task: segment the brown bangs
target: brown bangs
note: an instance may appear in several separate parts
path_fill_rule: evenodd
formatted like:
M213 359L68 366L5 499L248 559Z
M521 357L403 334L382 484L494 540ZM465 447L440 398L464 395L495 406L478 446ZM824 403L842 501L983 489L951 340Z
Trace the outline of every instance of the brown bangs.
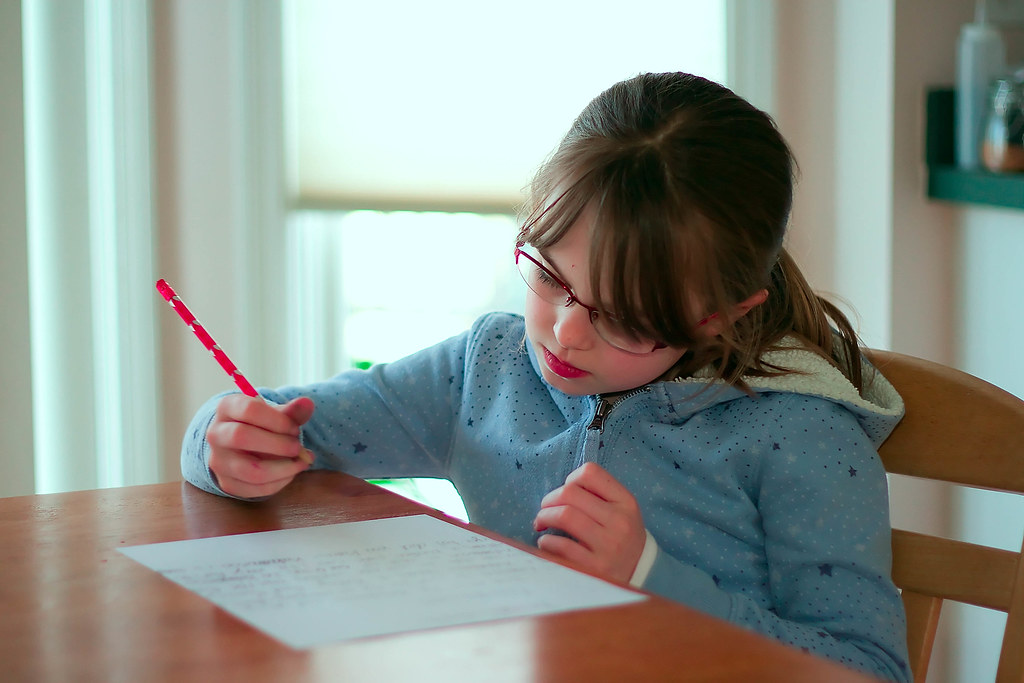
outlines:
M589 263L594 297L593 305L603 314L616 319L624 330L676 347L697 348L704 338L695 333L699 322L724 299L723 292L707 291L709 267L705 256L713 252L713 227L685 197L672 190L657 151L645 145L629 148L618 145L605 146L591 140L585 153L577 155L567 167L581 169L573 179L553 179L553 173L566 159L554 160L535 181L532 195L543 198L532 207L518 238L542 250L558 242L585 213L593 221Z
M590 202L593 195L593 188L587 186L587 175L563 189L559 188L560 193L556 195L552 189L538 195L544 198L534 206L524 222L518 237L518 242L530 244L540 250L550 247L559 241L578 220Z
M683 206L675 206L668 212L664 203L635 202L637 189L625 182L617 187L606 187L595 207L591 249L591 277L598 308L617 318L623 327L641 337L654 339L675 347L695 348L700 345L700 338L695 334L698 323L708 313L696 307L715 298L703 288L708 281L704 260L695 257L706 252L707 230L701 228L706 222Z

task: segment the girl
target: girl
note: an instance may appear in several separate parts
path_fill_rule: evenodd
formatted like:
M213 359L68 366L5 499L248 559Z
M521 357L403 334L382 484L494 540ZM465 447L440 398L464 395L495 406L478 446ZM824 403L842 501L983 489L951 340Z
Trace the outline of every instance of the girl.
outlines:
M645 74L616 85L592 100L532 183L528 215L513 254L528 288L525 316L486 315L464 334L391 364L344 373L318 384L261 392L275 406L237 394L214 398L197 413L182 448L183 472L192 483L214 493L250 498L272 495L309 466L342 470L362 477L444 477L456 484L473 522L538 547L612 581L626 582L882 677L907 681L904 616L898 592L890 580L890 533L885 475L875 450L902 416L902 401L885 379L863 364L852 327L838 310L813 294L782 245L791 204L793 160L771 118L723 87L690 74Z

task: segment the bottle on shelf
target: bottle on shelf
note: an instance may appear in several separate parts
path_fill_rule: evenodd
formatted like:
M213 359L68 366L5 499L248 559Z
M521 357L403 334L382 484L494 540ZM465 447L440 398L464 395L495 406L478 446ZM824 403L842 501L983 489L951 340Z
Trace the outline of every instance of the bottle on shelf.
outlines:
M983 165L990 171L1003 173L1024 171L1024 67L1010 76L998 79L993 83L982 151Z
M988 111L989 90L994 80L1004 75L1006 68L1006 51L1002 37L998 29L987 21L985 0L976 0L975 22L966 24L961 29L957 46L956 99L956 161L959 168L974 169L981 165L982 158L981 151Z

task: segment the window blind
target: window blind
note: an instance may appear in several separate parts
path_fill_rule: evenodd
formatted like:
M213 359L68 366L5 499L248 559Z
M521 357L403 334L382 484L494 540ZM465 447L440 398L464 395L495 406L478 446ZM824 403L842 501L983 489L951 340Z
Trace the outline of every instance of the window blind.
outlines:
M432 3L391 0L372 3L340 3L333 0L294 0L287 5L285 37L290 199L295 205L346 208L382 208L508 210L521 202L523 188L587 102L614 82L645 71L689 70L719 81L726 79L725 0L638 0L628 3L526 0L515 3L481 3L475 0L443 0Z

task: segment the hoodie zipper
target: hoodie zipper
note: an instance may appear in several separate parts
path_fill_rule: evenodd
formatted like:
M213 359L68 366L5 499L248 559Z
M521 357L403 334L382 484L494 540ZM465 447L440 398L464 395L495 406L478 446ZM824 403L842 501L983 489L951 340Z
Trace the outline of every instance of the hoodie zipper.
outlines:
M603 431L605 421L608 415L615 406L632 397L650 391L648 385L629 392L623 395L614 403L598 395L598 401L594 416L588 426L587 430L597 430L599 433Z
M603 398L599 397L594 416L587 428L587 431L596 430L600 433L603 432L604 424L606 418L613 406L611 402Z
M598 400L594 415L587 427L582 451L576 463L577 468L585 462L595 462L601 445L601 441L605 423L608 416L614 407L626 399L649 390L646 386L623 395L619 400L614 403L605 398L598 396Z

